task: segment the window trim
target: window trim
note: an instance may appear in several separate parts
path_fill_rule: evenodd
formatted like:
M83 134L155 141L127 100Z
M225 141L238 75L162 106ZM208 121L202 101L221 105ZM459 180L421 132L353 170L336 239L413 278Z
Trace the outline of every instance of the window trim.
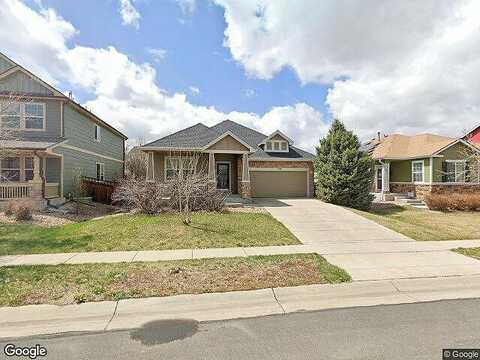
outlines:
M289 145L288 141L284 140L268 140L266 141L265 142L265 146L264 148L266 152L289 153ZM286 149L284 150L282 150L282 143L286 143ZM267 149L268 145L266 144L270 143L271 145L271 149ZM275 149L275 144L278 144L278 149Z
M183 168L184 162L181 160L191 158L193 157L183 156L166 156L164 159L164 181L171 180L167 178L167 170L173 170L166 167L169 161L170 160L177 160L179 161L179 165L178 169L174 169L174 170L178 170L178 172L183 174ZM197 170L195 167L194 170L193 168L195 174Z
M448 182L455 183L465 183L466 181L466 167L467 161L465 160L445 160L446 163L454 163L454 181L450 181ZM460 163L464 165L463 176L463 180L461 181L457 181L457 164ZM448 173L447 176L449 175Z
M423 183L425 179L425 167L424 160L415 160L411 162L411 179L413 183ZM415 181L414 176L414 174L418 174L420 172L414 172L414 165L417 164L422 164L422 168L421 172L422 178L420 181Z
M101 142L101 127L99 125L95 124L93 125L95 125L94 136L94 140L97 142Z
M96 179L99 181L105 181L105 163L97 162L96 163ZM99 175L99 169L100 171L100 178ZM97 166L100 165L100 167Z
M20 105L20 128L7 127L4 129L8 129L10 131L32 131L36 132L41 131L46 131L46 103L36 102L12 102L12 105L16 104ZM38 105L42 106L43 114L42 128L26 128L26 116L25 105ZM0 116L0 126L3 126L3 117L9 116L4 114ZM0 106L2 103L0 100Z
M13 182L15 183L22 182L22 163L24 160L19 156L7 156L1 159L0 160L0 176L1 180L3 180L3 178L1 174L4 170L9 171L18 171L19 175L19 180L9 180L7 179L4 181L0 181L1 182ZM14 158L18 159L18 168L13 168L7 167L9 168L3 168L2 163L3 159L8 159L10 158ZM23 178L24 180L24 175Z

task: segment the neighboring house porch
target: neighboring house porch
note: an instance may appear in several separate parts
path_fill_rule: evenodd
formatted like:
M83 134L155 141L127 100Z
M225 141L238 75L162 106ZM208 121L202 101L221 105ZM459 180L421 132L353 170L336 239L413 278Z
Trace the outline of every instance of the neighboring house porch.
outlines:
M390 198L389 194L393 193L400 194L406 194L421 199L428 193L480 192L480 178L479 149L463 139L456 139L429 134L425 134L414 136L407 136L395 134L379 140L371 152L375 165L374 191L383 194L384 199Z

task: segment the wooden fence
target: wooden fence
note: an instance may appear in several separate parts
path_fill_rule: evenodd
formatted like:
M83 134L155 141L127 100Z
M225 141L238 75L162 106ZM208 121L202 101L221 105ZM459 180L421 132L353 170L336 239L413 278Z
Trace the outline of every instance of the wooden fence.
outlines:
M105 204L112 204L112 194L114 190L117 183L113 181L99 180L95 178L87 177L83 177L82 180L83 189L87 197L92 197L93 201Z

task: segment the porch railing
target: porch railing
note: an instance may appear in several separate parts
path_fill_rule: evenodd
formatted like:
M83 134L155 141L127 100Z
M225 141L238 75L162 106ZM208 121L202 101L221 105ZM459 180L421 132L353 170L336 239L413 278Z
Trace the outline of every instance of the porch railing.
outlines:
M12 183L8 182L6 183L0 183L0 200L17 199L22 198L26 198L30 197L31 193L32 185L28 183L22 183L18 182Z

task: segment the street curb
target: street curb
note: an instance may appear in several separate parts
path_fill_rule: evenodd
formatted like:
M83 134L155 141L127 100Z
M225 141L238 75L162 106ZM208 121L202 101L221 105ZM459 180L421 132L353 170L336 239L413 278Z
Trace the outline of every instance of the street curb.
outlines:
M71 332L92 332L136 328L152 321L170 319L193 319L201 322L242 318L249 318L270 315L353 307L428 302L442 300L480 298L480 276L460 276L456 277L409 279L403 279L388 281L367 281L337 284L316 285L218 293L214 293L153 298L130 299L61 306L51 305L33 305L17 307L0 307L0 338L10 338Z

